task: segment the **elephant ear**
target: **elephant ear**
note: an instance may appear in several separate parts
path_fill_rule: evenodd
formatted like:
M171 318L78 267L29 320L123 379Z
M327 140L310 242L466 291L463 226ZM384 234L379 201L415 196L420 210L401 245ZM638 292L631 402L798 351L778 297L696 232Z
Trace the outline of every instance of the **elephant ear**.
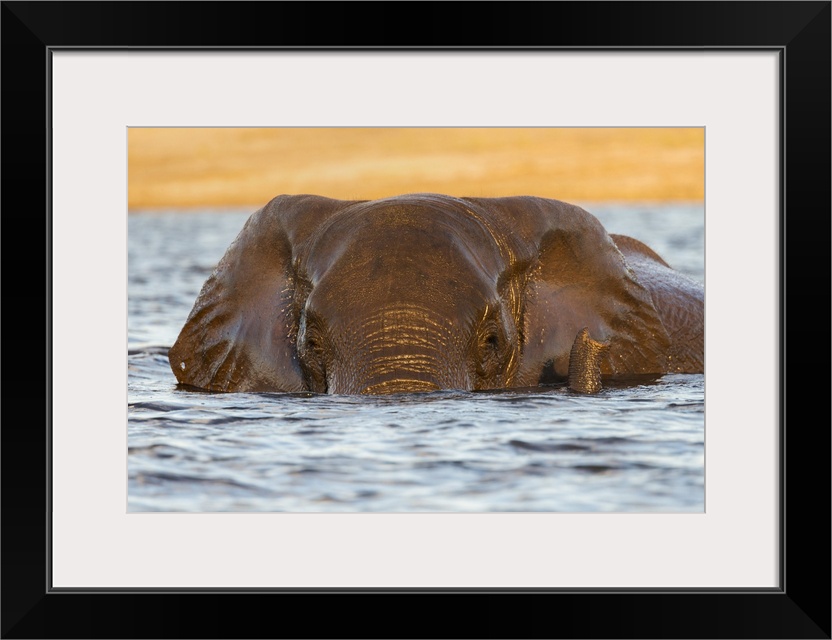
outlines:
M344 206L345 202L312 196L280 196L252 215L204 285L184 326L169 353L170 365L179 383L215 391L302 391L305 387L296 351L298 281L294 268L297 251L321 223Z
M599 362L602 374L665 372L668 337L650 295L613 240L596 218L579 207L558 201L539 198L498 198L495 204L501 211L498 217L514 222L513 236L522 236L533 254L528 260L523 310L521 319L522 351L515 386L528 386L565 379L569 372L569 356L576 337L586 327L592 340L608 344ZM523 255L522 249L515 249L514 254Z
M625 236L611 234L612 238L639 280L649 292L670 341L667 353L667 372L700 373L704 371L704 290L701 284L672 268L651 249L638 240Z

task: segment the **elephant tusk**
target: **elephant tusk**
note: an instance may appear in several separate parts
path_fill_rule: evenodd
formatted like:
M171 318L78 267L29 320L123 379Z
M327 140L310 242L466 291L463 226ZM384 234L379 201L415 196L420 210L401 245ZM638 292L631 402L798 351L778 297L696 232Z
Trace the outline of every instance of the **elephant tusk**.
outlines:
M601 380L600 361L601 357L609 348L609 343L603 343L593 340L589 335L588 328L584 327L577 335L570 352L568 376L568 385L571 390L586 394L593 394L599 392L602 387Z

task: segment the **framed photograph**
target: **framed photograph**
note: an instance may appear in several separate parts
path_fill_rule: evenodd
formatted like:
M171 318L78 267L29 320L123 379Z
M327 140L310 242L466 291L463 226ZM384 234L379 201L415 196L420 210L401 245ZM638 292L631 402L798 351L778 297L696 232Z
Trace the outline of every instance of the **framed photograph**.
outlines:
M23 304L38 307L28 314L6 313L6 422L3 431L3 637L216 637L369 635L366 621L343 632L358 597L396 595L392 609L413 621L403 635L436 636L435 621L446 611L472 635L583 637L830 637L829 536L829 431L797 418L795 396L787 406L786 375L804 385L815 376L803 306L818 303L787 283L819 282L827 293L829 239L830 183L830 3L608 3L559 3L458 5L468 13L464 26L432 3L401 5L413 15L393 40L369 26L380 5L267 3L4 3L2 9L5 238L7 311ZM166 365L166 353L152 351L155 335L135 333L131 266L160 260L159 239L135 227L140 169L145 172L146 203L172 174L162 166L176 155L202 160L232 154L227 141L211 150L195 137L174 140L164 153L139 158L137 132L258 129L282 131L338 131L594 130L702 132L705 331L704 415L698 476L701 501L684 502L672 481L651 496L670 496L671 507L599 508L536 508L533 492L467 510L448 498L448 485L401 508L292 509L291 493L281 509L263 509L246 490L213 501L177 503L164 479L174 473L205 486L213 481L199 453L235 454L212 427L210 405L189 418L197 454L188 470L164 461L177 444L164 422L146 422L161 435L160 455L146 460L135 454L156 443L129 439L127 403L152 413L153 366ZM316 628L272 614L302 595L325 599L338 614ZM507 615L479 630L483 598L498 598ZM254 457L239 463L240 486L249 486L255 465L268 477L271 460ZM186 251L206 222L164 233ZM411 614L425 596L441 606L429 622ZM194 250L195 281L207 277L202 265L220 258ZM163 294L143 308L164 318L172 298ZM125 368L125 339L148 359ZM184 176L170 188L167 202L188 196ZM511 447L533 451L537 441L516 437ZM172 267L156 263L156 278L175 278ZM358 491L349 498L372 506L374 493ZM275 411L268 398L245 415ZM251 164L237 173L250 183L257 177ZM339 456L348 465L350 443L340 442ZM252 426L243 447L265 435ZM800 331L787 350L787 326Z

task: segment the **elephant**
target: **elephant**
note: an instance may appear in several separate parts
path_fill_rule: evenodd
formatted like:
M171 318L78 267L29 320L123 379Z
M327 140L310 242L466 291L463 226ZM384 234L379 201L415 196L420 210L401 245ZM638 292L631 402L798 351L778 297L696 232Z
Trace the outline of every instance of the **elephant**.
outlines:
M470 391L530 387L563 383L579 393L598 393L607 378L629 374L704 373L704 285L672 269L658 254L637 239L608 233L594 216L574 204L533 196L483 198L417 193L372 200L340 200L314 195L281 195L252 215L204 285L168 357L179 385L221 392L307 392L335 394L382 394L456 389Z

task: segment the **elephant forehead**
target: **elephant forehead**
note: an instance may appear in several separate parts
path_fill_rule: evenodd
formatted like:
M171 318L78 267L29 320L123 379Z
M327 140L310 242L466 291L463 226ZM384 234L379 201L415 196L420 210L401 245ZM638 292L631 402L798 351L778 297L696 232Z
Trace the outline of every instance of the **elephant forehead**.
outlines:
M331 272L354 272L356 277L370 278L401 277L412 280L437 277L440 272L450 270L495 283L504 268L498 247L493 237L475 220L456 209L394 205L359 207L331 221L321 231L309 248L306 269L309 280L315 284L323 280L325 275Z
M425 229L399 228L396 233L377 233L368 240L349 243L333 260L330 255L322 262L326 265L311 279L312 289L307 300L307 307L328 318L362 317L374 309L428 309L466 325L488 305L496 301L498 274L494 268L482 263L478 255L453 235L433 232L429 233Z
M408 303L414 307L439 308L448 311L457 308L477 308L495 299L497 294L496 276L485 271L483 267L458 250L447 252L418 252L403 249L403 244L399 250L369 251L347 251L315 280L308 304L320 308L343 308L382 307Z

